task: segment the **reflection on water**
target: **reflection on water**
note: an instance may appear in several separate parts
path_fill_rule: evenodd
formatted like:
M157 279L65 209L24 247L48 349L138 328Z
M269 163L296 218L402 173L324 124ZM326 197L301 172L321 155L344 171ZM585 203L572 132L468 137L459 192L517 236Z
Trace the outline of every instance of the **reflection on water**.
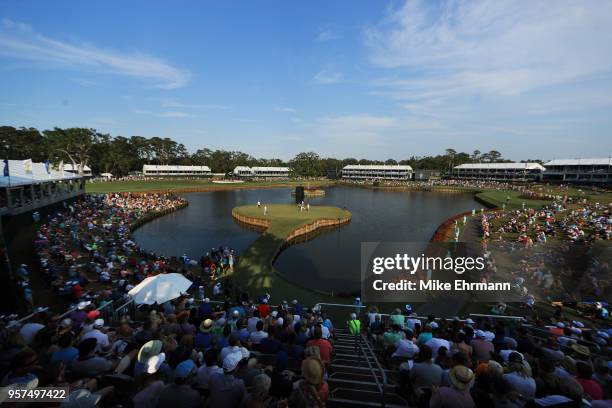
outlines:
M452 195L422 192L391 192L338 186L328 188L325 196L307 199L313 205L330 205L348 209L352 214L351 222L343 226L322 231L321 235L301 237L278 256L274 266L289 279L306 286L326 291L347 292L359 289L361 241L428 241L439 224L453 214L481 207L469 194ZM234 221L231 215L232 207L257 203L294 203L289 189L271 189L266 190L240 190L185 194L190 203L187 208L144 225L135 234L139 244L145 248L167 255L179 255L186 253L191 257L198 258L211 247L227 245L233 248L240 254L259 236L252 228L245 228Z

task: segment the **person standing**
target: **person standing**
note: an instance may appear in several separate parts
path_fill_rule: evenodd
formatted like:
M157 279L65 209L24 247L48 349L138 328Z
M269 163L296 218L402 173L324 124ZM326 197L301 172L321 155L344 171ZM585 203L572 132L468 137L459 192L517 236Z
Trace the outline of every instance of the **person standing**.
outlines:
M361 324L360 320L357 319L357 315L355 313L351 313L350 318L350 319L347 323L349 331L350 334L353 335L357 336L361 334Z

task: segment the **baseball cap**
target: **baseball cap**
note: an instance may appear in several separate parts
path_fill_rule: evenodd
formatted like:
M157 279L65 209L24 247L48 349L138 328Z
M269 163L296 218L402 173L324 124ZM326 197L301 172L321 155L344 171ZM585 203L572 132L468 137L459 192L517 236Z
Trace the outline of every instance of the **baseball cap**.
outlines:
M194 362L190 359L188 359L178 364L175 370L175 377L178 378L185 378L189 377L192 373L196 371L197 368Z
M241 352L234 352L229 354L224 358L223 363L223 368L225 372L230 372L235 370L238 364L242 359L243 357L243 353Z

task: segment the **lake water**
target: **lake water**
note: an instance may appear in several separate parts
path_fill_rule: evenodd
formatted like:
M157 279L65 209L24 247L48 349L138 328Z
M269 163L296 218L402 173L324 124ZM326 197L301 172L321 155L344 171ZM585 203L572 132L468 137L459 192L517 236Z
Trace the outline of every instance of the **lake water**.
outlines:
M350 292L359 290L361 241L429 241L440 222L455 214L481 207L470 194L452 194L421 192L397 192L337 186L327 188L325 197L309 199L312 205L329 205L347 208L352 214L352 220L348 225L322 233L309 241L290 246L283 251L275 262L275 267L289 279L305 286L326 291ZM240 255L257 237L259 233L243 228L232 220L231 211L233 207L257 202L268 203L294 203L290 189L273 189L235 190L184 194L190 203L187 208L154 220L135 231L135 239L142 247L167 256L186 254L197 259L211 248L226 245L235 249Z

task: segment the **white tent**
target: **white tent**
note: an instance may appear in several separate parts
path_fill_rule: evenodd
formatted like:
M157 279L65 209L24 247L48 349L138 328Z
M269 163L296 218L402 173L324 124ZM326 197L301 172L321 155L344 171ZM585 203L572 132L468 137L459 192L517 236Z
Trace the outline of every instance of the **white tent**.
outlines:
M192 284L192 282L179 273L170 273L168 274L161 274L146 278L140 283L129 291L128 293L134 300L136 304L161 304L179 297L181 294L186 292Z

